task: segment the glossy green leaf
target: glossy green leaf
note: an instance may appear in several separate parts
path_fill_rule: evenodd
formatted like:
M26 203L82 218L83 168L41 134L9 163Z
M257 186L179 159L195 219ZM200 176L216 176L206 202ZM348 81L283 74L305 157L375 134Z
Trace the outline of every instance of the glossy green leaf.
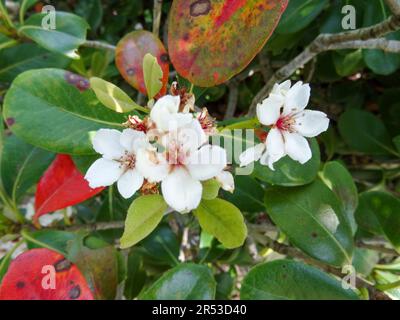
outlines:
M198 208L193 212L198 219L201 227L208 233L214 236L227 248L234 248L242 246L247 236L247 229L242 215L239 209L227 201L220 199L216 199L212 200L202 200Z
M210 269L207 267L202 265L188 264L181 264L167 272L150 287L140 298L144 300L210 300L215 298L216 284Z
M273 185L288 186L298 186L307 184L313 181L317 177L320 164L320 151L316 139L310 139L310 145L312 152L312 158L307 163L303 165L293 160L287 156L282 159L275 164L274 163L275 171L273 171L266 166L261 165L258 161L255 165L253 176L263 181Z
M354 235L358 227L357 226L355 220L354 213L357 208L358 204L358 193L357 188L349 171L342 165L338 162L329 162L326 163L322 172L321 176L326 185L334 192L342 203L344 207L344 211L351 226Z
M66 57L56 53L52 53L40 47L33 43L25 43L6 49L0 50L0 83L10 84L19 74L28 70L44 68L63 68L67 67L71 60Z
M101 0L79 0L75 8L75 12L86 20L89 24L91 28L91 30L95 31L101 24L103 16L103 9L102 5Z
M242 285L240 295L242 300L358 300L357 294L351 289L344 290L340 281L314 267L298 262L291 260L277 260L259 265L250 270L244 279Z
M37 183L44 172L51 163L54 158L54 155L46 151L33 146L12 135L6 139L1 158L1 175L4 189L15 204L19 200L20 200L31 187Z
M374 73L381 75L388 75L394 73L400 66L400 54L386 52L382 50L363 50L363 57L366 64ZM377 24L386 19L388 14L389 10L382 1L369 1L365 6L364 17L363 22L364 27L368 27ZM400 40L400 33L392 33L385 38L391 40Z
M265 191L255 179L250 176L235 176L235 188L234 193L223 192L224 198L239 208L242 212L261 212L265 210L264 201L264 197Z
M360 227L374 234L383 234L392 244L396 250L400 251L400 200L396 197L386 192L374 191L365 192L360 195L360 203L356 213L356 220Z
M290 0L286 12L284 13L276 31L280 34L288 34L298 32L306 27L317 17L327 4L329 0Z
M22 35L31 39L42 47L50 51L59 53L74 59L78 59L79 57L76 51L86 40L86 33L89 26L85 20L71 13L55 11L57 12L45 14L43 13L32 15L18 31ZM55 29L52 29L51 22L51 15L54 14ZM43 28L43 24L47 26L47 28Z
M133 101L125 92L115 85L111 83L99 78L94 77L90 79L91 87L99 100L103 105L112 110L119 113L124 113L132 111L136 109L141 111L148 112L149 110L140 106Z
M157 226L160 223L163 216L168 207L161 195L149 195L145 196L142 196L133 201L128 211L128 214L125 223L125 228L124 233L121 239L121 248L126 248L131 247L150 234Z
M336 72L342 77L345 77L353 75L364 67L364 64L362 50L356 50L350 51L342 51L334 52L332 56Z
M231 1L223 0L201 0L197 1L175 0L172 5L169 17L169 25L168 46L172 62L179 74L196 85L203 87L211 87L226 81L244 69L264 46L274 30L288 2L287 0L262 1L258 0L235 0Z
M162 69L158 63L157 58L149 54L145 54L143 61L143 72L144 80L146 87L148 99L153 99L158 92L160 91L163 85L162 81L163 75Z
M352 109L345 112L339 119L339 130L345 142L354 150L373 155L386 155L395 153L395 151L390 136L381 120L369 112L361 110Z
M29 143L54 152L81 155L91 154L95 153L92 147L91 139L97 130L104 128L121 129L126 117L106 109L100 104L92 91L88 90L83 92L77 89L84 85L88 85L87 80L64 70L52 69L44 69L40 70L28 71L18 76L5 96L3 116L13 122L11 129L16 135Z
M42 230L29 233L25 233L24 237L27 242L28 249L39 248L46 248L51 250L56 251L65 256L68 254L69 243L78 239L77 235L73 233L64 231L50 230Z
M351 261L351 257L353 249L353 240L350 222L345 214L342 205L335 194L320 180L317 180L313 183L306 186L290 188L276 187L268 188L266 192L265 201L268 214L273 221L288 237L291 243L299 248L311 256L334 266L340 266Z
M134 248L129 253L127 260L127 277L125 281L124 288L124 295L126 299L131 300L137 297L142 289L145 283L146 279L146 273L144 268L142 255L139 251Z
M180 250L180 244L178 241L176 234L172 231L170 227L165 225L161 225L155 229L152 233L141 242L141 245L144 250L146 255L153 260L157 260L164 264L166 263L172 266L174 266L178 263L178 259Z

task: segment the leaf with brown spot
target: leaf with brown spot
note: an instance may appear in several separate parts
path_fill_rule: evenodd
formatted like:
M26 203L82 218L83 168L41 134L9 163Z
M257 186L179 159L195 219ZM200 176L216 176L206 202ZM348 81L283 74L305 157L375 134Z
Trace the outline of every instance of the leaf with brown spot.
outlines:
M149 53L158 59L157 60L162 69L163 73L162 83L163 87L157 96L162 96L166 94L169 72L169 60L167 52L161 41L154 35L150 32L142 30L132 32L124 36L117 45L116 52L116 65L123 78L132 86L143 94L147 94L143 72L143 60L145 55Z
M169 19L169 29L168 44L171 60L178 73L189 80L195 85L203 87L211 87L225 82L240 72L248 65L264 46L279 22L281 16L288 4L288 0L174 0L172 6Z
M0 286L0 300L94 300L93 295L84 277L77 267L68 261L59 253L43 248L30 250L18 256L11 264ZM47 280L52 272L54 272L55 277L54 279L55 289L45 289L41 283L50 284ZM54 267L53 271L46 270L46 266Z

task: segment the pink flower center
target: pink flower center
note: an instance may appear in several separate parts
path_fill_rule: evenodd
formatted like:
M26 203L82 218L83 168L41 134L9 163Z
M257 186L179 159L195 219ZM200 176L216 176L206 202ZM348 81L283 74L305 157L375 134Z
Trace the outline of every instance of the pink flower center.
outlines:
M135 168L136 158L134 154L130 154L127 152L125 152L125 155L121 157L121 158L119 161L122 167L123 166L126 170L130 169L134 169Z
M295 119L290 115L286 116L283 116L279 118L275 125L279 130L283 131L287 131L291 132L292 131L292 127L295 123Z

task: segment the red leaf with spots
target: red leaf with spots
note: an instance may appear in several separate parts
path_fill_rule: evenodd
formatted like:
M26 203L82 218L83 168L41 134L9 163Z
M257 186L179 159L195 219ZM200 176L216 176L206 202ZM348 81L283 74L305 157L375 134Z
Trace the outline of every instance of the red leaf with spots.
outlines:
M84 277L77 267L67 260L61 254L47 249L42 248L30 250L18 256L11 264L4 278L0 287L0 300L94 300L93 295ZM55 288L51 288L53 284Z
M135 31L128 34L121 39L117 45L116 52L116 65L123 78L132 86L145 95L147 92L144 80L143 69L143 60L145 55L149 53L156 57L163 72L163 78L162 80L163 86L158 96L162 96L166 94L169 72L169 60L167 52L161 41L153 34L147 31Z
M57 157L41 178L38 184L35 199L35 211L34 220L36 224L39 217L47 213L52 212L74 205L78 204L92 197L101 192L105 188L100 188L92 189L81 173L76 167L69 155L57 155Z
M174 0L170 11L169 24L168 46L172 63L179 74L196 85L203 87L211 87L223 83L244 69L262 49L276 27L282 14L287 6L289 0Z

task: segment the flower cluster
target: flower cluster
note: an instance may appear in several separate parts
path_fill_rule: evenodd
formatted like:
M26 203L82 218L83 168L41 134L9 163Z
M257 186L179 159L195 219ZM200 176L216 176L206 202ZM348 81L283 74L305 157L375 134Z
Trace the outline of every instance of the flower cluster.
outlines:
M282 158L287 155L294 160L304 164L310 160L312 156L310 147L306 138L310 138L315 137L328 129L329 125L329 120L326 114L319 111L305 110L309 102L310 96L310 88L309 84L304 84L300 81L291 87L291 81L289 80L283 83L275 85L269 97L257 106L257 117L261 124L270 127L270 130L266 136L265 141L247 150L240 155L240 166L246 166L255 161L260 160L261 165L267 165L272 170L274 170L274 164Z
M138 117L130 117L126 124L127 128L122 132L110 129L102 129L97 132L93 140L93 147L102 157L93 163L85 177L92 188L111 185L116 182L120 193L125 198L131 198L140 188L144 194L158 191L158 185L160 185L162 194L165 200L170 207L179 212L188 212L198 207L202 197L203 187L201 182L211 179L217 179L225 190L233 191L234 187L233 176L225 169L227 165L227 158L226 151L221 147L209 144L209 136L215 133L214 123L205 110L198 114L191 112L193 101L189 99L184 99L179 95L166 95L158 100L151 110L150 116L141 121Z

